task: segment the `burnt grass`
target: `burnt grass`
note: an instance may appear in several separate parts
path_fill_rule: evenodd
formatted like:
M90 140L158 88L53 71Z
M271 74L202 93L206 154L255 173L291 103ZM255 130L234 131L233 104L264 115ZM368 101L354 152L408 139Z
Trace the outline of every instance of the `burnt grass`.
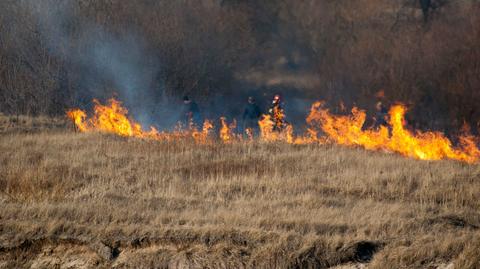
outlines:
M0 138L0 268L330 268L342 265L363 264L368 268L435 268L452 262L456 268L478 268L480 259L480 215L478 211L480 203L480 167L451 161L429 162L408 159L395 155L340 147L315 145L299 146L260 143L195 145L187 141L172 143L123 138L100 134L81 134L66 130L53 132L47 129L40 132L3 132Z

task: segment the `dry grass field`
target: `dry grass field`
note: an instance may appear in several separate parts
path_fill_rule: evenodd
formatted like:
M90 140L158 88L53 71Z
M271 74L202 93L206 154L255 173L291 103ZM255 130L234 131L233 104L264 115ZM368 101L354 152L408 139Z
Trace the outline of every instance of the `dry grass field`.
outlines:
M190 143L165 143L136 139L129 139L96 133L80 134L67 129L36 128L33 132L18 126L31 124L34 120L12 123L3 116L0 141L0 268L480 268L480 166L447 161L430 162L407 159L396 155L330 146L299 146L265 143L198 145Z

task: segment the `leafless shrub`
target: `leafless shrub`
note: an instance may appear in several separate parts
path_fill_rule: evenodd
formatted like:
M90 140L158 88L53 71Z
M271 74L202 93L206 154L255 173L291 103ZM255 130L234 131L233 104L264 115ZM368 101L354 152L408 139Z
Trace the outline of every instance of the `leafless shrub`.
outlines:
M95 75L94 67L75 64L71 57L86 50L88 43L102 42L102 34L117 37L130 36L133 32L141 44L153 73L131 99L138 99L140 103L152 102L153 107L163 100L187 94L194 95L207 107L217 95L226 100L228 96L247 94L251 89L278 83L287 85L285 90L314 99L325 99L335 105L342 101L348 106L355 104L371 109L375 93L381 90L385 91L386 101L400 101L418 107L412 111L412 122L425 128L458 130L465 120L475 130L480 117L478 88L480 84L480 56L479 3L472 1L436 1L428 22L424 23L418 1L312 1L213 1L105 1L65 1L70 13L62 23L64 38L60 41L48 37L38 20L40 6L48 6L56 1L5 1L1 2L0 47L0 110L10 114L62 114L67 107L87 104L93 97L108 98L119 88L110 79L104 78L92 85L84 82ZM103 29L98 39L85 43L85 30L92 27ZM60 43L53 49L50 43ZM55 12L50 11L50 15L57 16Z

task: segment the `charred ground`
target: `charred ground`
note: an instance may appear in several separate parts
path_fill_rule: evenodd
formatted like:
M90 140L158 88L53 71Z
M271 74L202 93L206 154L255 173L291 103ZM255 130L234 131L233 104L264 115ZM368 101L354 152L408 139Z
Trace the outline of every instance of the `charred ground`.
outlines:
M365 263L369 268L434 268L454 262L456 268L477 268L479 264L479 167L455 162L428 162L412 160L392 155L331 146L297 146L278 143L262 143L198 145L191 143L166 143L98 134L80 134L61 128L54 130L30 130L32 120L23 122L22 132L2 132L0 142L0 197L2 204L0 211L0 268L48 268L59 266L78 268L110 267L117 268L196 268L215 267L238 268L327 268L342 265Z

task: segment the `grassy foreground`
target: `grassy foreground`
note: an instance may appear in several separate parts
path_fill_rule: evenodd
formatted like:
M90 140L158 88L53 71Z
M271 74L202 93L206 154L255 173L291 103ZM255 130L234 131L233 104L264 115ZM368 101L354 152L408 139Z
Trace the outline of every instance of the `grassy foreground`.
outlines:
M82 134L66 131L44 131L35 133L4 132L0 138L0 268L331 268L454 268L480 268L480 166L447 161L429 162L407 159L394 155L328 146L295 146L280 144L195 145L188 143L163 143L98 134Z

